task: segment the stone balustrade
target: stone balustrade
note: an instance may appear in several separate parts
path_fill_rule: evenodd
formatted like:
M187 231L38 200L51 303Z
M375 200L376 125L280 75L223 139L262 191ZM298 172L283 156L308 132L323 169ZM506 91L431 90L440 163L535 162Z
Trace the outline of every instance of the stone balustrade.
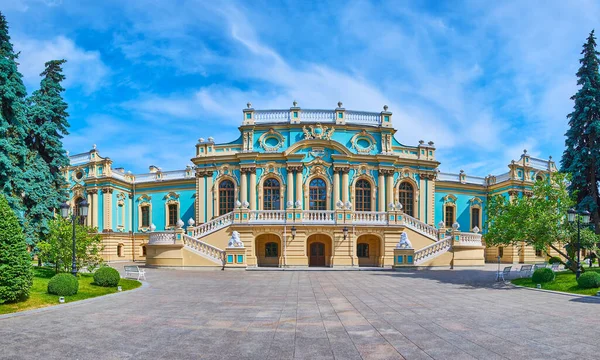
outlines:
M414 252L414 264L417 265L421 264L430 259L438 256L452 248L453 238L451 237L446 237L444 239L427 246L419 250Z
M175 232L173 231L167 231L163 232L151 232L149 236L149 239L148 244L151 245L175 244L176 240Z

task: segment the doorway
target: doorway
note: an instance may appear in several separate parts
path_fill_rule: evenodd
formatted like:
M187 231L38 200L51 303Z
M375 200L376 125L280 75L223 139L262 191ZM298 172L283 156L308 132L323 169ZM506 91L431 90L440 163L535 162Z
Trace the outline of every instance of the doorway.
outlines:
M309 266L313 267L318 266L322 267L325 266L325 244L321 242L314 242L310 244Z

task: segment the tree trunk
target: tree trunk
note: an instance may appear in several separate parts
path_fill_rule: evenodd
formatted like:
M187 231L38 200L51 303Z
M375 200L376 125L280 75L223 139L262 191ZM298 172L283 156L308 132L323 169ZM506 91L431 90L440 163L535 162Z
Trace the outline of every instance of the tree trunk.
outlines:
M590 185L590 195L594 200L597 206L592 212L592 221L595 226L595 230L596 234L600 234L600 216L599 212L600 208L598 192L598 188L596 174L596 168L595 159L593 159L591 164Z
M568 268L575 273L577 270L577 262L572 259L558 248L552 244L550 244L550 247L568 260L569 260L570 264L572 265L568 267ZM581 269L582 274L585 271L582 266ZM563 262L563 266L564 264L566 268L567 266L567 264Z

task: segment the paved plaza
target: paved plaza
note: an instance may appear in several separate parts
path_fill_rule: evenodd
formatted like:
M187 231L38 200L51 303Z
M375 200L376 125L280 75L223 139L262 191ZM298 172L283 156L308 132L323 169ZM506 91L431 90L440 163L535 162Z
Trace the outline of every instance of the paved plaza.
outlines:
M196 271L149 269L147 286L135 291L8 317L0 317L0 359L156 359L448 359L571 359L594 358L600 353L600 300L495 285L492 270L378 271Z

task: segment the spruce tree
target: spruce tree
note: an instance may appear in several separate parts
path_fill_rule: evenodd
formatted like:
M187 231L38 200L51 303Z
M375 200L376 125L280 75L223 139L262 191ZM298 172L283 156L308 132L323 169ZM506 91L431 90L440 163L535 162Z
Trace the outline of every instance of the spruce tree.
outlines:
M569 121L569 128L566 134L566 147L561 161L562 171L573 174L569 190L571 194L576 194L576 199L579 207L589 210L592 214L592 218L597 230L600 230L599 224L600 220L599 211L600 199L598 195L598 184L600 164L600 145L599 141L600 127L600 81L598 52L596 50L596 39L593 29L588 37L581 53L583 56L580 60L581 66L576 74L578 78L577 84L581 86L577 93L571 98L574 102L574 110L567 117Z
M8 32L8 25L4 16L0 12L0 193L4 194L11 208L21 214L22 208L22 201L21 197L25 190L24 178L23 173L27 151L24 141L28 130L26 115L26 89L22 80L22 75L18 72L17 63L18 54L14 52Z
M49 230L48 222L53 216L53 209L59 208L60 204L65 201L67 195L65 191L66 181L60 169L69 165L69 160L62 144L62 138L68 134L67 105L62 96L64 89L61 84L65 77L62 72L62 65L66 60L53 60L45 63L45 68L39 90L35 91L28 100L28 111L27 115L29 128L26 144L29 150L25 170L26 186L25 195L23 199L26 210L25 218L27 241L32 245L47 235Z
M33 276L31 266L31 259L28 252L23 232L16 215L10 207L4 196L0 193L0 304L7 302L13 302L27 297L32 284Z

